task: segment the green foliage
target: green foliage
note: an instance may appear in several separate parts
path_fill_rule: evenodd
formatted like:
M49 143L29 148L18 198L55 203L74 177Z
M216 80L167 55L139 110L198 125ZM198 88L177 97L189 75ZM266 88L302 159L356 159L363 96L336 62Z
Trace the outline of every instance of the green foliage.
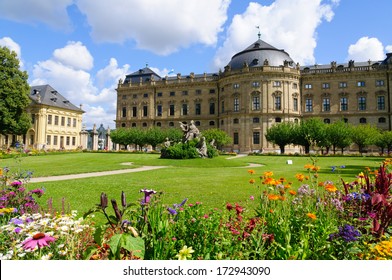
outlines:
M352 142L356 144L358 147L359 151L361 154L364 152L364 148L369 145L375 144L376 141L379 134L379 130L374 126L367 124L363 125L353 126L351 130L351 136Z
M145 143L151 145L153 150L156 150L156 147L164 141L166 137L166 133L161 128L157 127L150 127L152 128L148 128L145 135Z
M310 149L312 145L320 147L325 137L325 131L326 125L321 119L317 118L310 118L296 125L294 129L294 139L293 144L302 145L305 149L305 153L308 154Z
M166 148L162 148L161 153L161 158L172 159L189 159L198 158L199 156L196 147L198 140L194 139L194 140L184 143L180 142L181 143L176 143Z
M5 47L0 47L0 134L14 134L21 135L26 133L31 126L31 120L29 115L27 114L26 109L30 102L29 94L30 90L28 82L28 76L26 72L19 69L19 61L15 52L11 51Z
M383 154L385 147L387 150L388 155L392 150L392 131L382 131L378 136L375 142L376 145L381 148L382 151L381 151Z
M231 144L233 140L232 139L227 133L222 130L214 128L215 129L209 129L202 132L203 136L206 138L206 142L209 143L211 143L214 139L214 144L218 150L222 150L222 148L226 145Z
M351 125L348 124L343 121L337 121L327 126L327 128L326 135L333 149L333 153L335 154L336 152L336 148L339 148L343 150L344 148L348 146L352 143L351 138Z
M267 130L267 132L265 136L267 140L268 141L280 147L281 154L285 154L285 146L293 143L294 139L294 124L290 122L281 122L283 123L279 123L275 124Z

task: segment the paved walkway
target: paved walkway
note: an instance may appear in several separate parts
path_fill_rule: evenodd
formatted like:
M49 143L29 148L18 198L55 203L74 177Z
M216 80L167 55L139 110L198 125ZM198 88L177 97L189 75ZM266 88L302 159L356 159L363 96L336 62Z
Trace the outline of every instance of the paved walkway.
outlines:
M128 173L144 171L153 170L163 168L168 166L144 166L142 167L130 169L114 170L110 171L94 172L77 174L65 175L56 176L42 177L32 178L28 181L32 183L42 182L57 181L64 180L68 180L93 177L102 176L121 174Z

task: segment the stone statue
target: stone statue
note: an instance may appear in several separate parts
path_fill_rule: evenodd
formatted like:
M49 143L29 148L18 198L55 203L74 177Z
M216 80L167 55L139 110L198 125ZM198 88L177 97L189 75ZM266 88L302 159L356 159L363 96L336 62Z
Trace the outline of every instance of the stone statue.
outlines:
M204 135L200 140L197 146L197 150L200 156L201 157L203 158L208 157L207 151L207 147Z
M210 143L210 145L216 149L215 140L216 139L212 139Z
M165 148L166 148L170 147L171 143L169 139L170 138L166 138L164 144Z
M191 120L189 125L183 122L179 122L181 128L184 133L183 137L183 141L184 143L188 141L192 140L199 137L200 135L200 133L193 120Z

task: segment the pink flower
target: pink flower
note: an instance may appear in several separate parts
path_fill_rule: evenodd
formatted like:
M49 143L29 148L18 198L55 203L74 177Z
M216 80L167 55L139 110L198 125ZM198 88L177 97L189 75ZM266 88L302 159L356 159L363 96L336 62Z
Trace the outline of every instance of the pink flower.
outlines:
M49 244L50 242L54 242L56 239L53 237L49 235L42 233L37 233L32 237L28 238L22 243L23 247L25 250L29 249L34 250L38 244L39 249L40 248L50 245Z
M206 219L209 217L206 213L203 217Z
M254 200L254 196L253 195L249 197L250 200Z

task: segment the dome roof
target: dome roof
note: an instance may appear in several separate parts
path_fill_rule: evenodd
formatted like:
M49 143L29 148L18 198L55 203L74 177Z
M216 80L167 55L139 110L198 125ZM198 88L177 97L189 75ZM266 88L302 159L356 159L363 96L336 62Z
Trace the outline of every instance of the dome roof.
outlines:
M232 69L241 69L246 62L249 67L259 67L264 65L268 60L268 65L273 66L281 66L285 64L285 60L289 67L294 67L294 61L290 57L288 53L283 50L280 50L259 39L254 43L244 50L234 55L228 65Z

